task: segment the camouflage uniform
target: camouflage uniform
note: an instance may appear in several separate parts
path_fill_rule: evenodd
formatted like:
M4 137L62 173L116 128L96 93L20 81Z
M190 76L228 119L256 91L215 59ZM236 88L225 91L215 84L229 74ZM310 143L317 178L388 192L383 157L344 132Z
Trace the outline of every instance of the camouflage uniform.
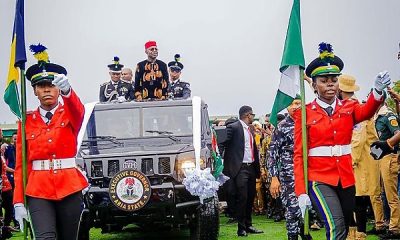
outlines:
M294 189L294 165L293 160L294 138L294 120L288 115L284 120L279 123L273 135L270 150L270 156L268 160L268 170L271 177L278 177L280 182L282 191L281 196L283 203L286 208L285 219L286 217L286 227L289 235L298 235L300 230L299 225L301 217L301 213L296 195Z

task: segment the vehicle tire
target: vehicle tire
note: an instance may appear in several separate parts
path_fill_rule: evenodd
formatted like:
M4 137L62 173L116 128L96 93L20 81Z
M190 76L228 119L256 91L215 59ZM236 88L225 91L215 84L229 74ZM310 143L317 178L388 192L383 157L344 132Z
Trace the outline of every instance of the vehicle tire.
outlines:
M196 217L190 226L190 240L217 240L219 235L219 204L218 197L214 197L203 201L205 202L199 206L196 213Z
M90 218L89 211L88 209L84 209L81 215L81 217L78 230L78 240L88 240L90 239L90 235L89 234L91 226L90 225Z

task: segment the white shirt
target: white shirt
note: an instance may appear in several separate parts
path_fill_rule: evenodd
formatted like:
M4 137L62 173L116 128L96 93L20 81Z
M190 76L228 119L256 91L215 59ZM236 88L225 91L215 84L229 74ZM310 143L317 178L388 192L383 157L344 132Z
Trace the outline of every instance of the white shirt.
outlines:
M254 140L253 136L251 135L249 127L246 123L241 120L239 120L243 127L244 137L245 142L244 143L244 150L243 163L251 163L254 161L253 156L254 152L251 150L253 150L253 146L251 144Z
M43 109L44 108L39 107L39 111L42 119L45 123L50 123L50 119L47 118L46 115L47 112L51 112L54 116L54 114L59 105L58 102L57 104L52 110L48 111Z
M332 115L335 111L335 109L337 100L336 97L332 104L329 104L324 102L318 98L316 98L316 101L319 106L324 109L325 109L330 106L333 108Z

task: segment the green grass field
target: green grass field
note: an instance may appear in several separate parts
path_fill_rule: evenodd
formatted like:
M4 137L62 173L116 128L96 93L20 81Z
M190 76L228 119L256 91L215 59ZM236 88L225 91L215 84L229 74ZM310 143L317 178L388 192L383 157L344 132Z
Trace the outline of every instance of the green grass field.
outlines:
M287 239L286 234L285 223L283 222L276 223L264 216L255 216L253 222L255 227L264 231L264 234L251 235L246 238L238 238L236 234L237 226L236 224L226 224L227 220L225 217L221 217L220 232L219 240L245 239L248 240L282 240ZM184 240L189 238L189 234L188 230L180 231L177 230L163 231L156 229L150 232L140 232L140 228L129 226L124 228L122 232L111 234L101 234L100 229L92 229L90 233L93 240L166 240ZM325 239L325 233L324 229L317 231L312 231L311 234L315 240L321 240ZM12 240L23 239L22 234L18 232ZM376 240L379 238L375 236L369 236L367 240Z

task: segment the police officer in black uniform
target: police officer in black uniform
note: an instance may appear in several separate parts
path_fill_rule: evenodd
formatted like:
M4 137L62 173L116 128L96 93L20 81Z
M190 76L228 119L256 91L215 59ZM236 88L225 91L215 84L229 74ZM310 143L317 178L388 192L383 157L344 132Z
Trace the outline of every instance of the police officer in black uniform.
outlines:
M121 71L124 65L120 64L118 57L114 57L114 62L108 65L109 71L110 69L109 75L110 73L111 80L105 83L100 86L99 101L102 102L110 102L114 100L117 100L121 102L133 100L134 98L134 91L132 85L128 83L121 81Z
M181 81L180 78L181 72L184 66L183 65L180 61L180 55L176 53L174 57L176 61L172 61L168 63L170 79L170 84L168 90L168 94L169 98L175 99L178 98L185 99L190 98L191 95L190 84L186 82Z

